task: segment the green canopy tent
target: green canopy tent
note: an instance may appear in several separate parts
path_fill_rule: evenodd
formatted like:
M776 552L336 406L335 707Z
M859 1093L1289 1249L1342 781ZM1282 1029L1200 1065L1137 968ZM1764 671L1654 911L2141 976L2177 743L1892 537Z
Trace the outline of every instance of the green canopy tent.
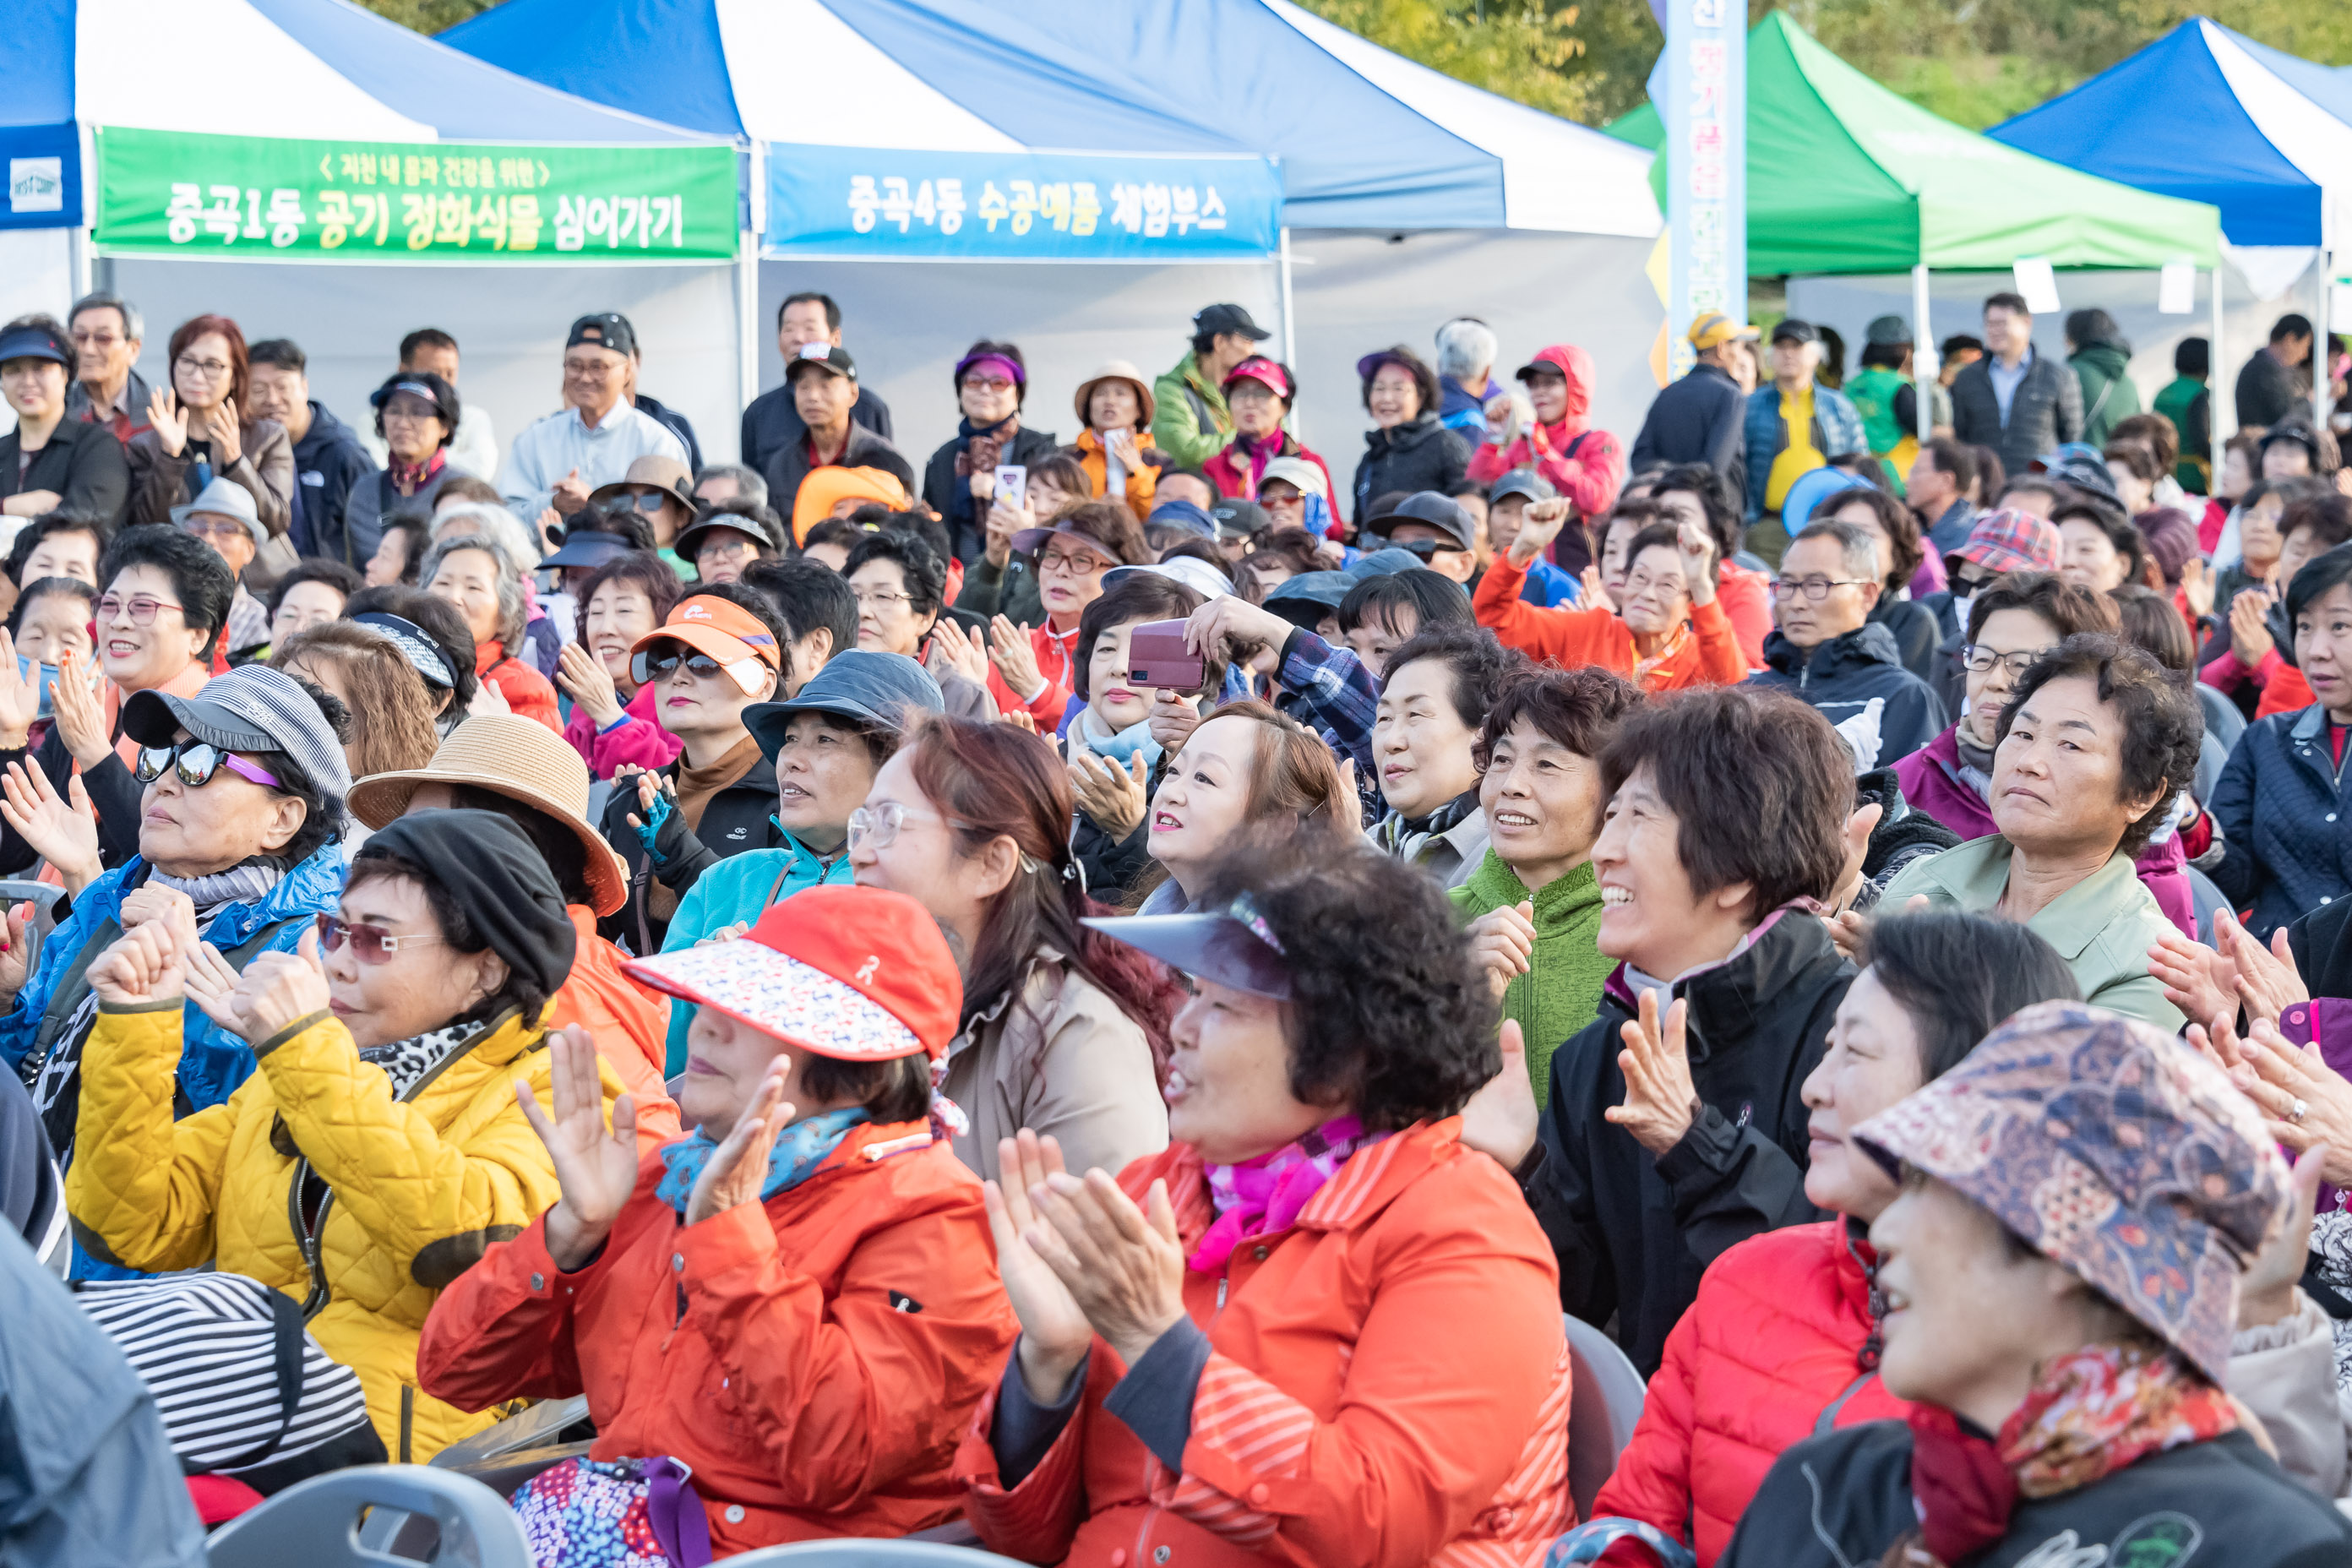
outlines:
M2044 258L2054 268L2158 268L2169 262L2217 267L2220 237L2219 210L2210 205L2158 195L2063 167L1966 130L1908 101L1843 61L1781 13L1774 11L1750 29L1747 67L1747 256L1753 275L1912 272L1916 321L1926 321L1928 269L2008 269L2022 258ZM1661 115L1647 103L1605 128L1622 140L1658 152L1664 142ZM1653 189L1665 206L1667 159L1653 164Z

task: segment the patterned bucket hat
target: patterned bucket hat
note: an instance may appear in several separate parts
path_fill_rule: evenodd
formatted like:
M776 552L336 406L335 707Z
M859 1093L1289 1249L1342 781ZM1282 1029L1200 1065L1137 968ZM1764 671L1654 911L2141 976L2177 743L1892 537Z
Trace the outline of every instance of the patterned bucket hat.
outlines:
M2288 1169L2254 1109L2210 1062L2186 1045L2141 1023L2077 1003L2048 1003L2021 1011L1991 1035L1957 1068L1854 1130L1855 1140L1886 1165L1906 1163L1950 1184L2043 1254L2074 1272L2220 1384L2224 1380L2232 1339L2237 1280L2288 1199Z
M2055 525L2018 509L2002 509L1979 516L1964 543L1946 559L1970 562L1998 573L2023 570L2056 572L2060 564L2061 539Z

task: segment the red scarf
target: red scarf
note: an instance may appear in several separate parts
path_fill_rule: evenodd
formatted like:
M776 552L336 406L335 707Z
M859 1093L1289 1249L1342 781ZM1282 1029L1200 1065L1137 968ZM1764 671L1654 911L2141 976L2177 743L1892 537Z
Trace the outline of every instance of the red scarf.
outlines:
M404 463L394 456L387 458L387 470L392 485L403 497L412 497L438 473L446 463L446 447L436 449L425 462L414 465Z
M2055 1496L2093 1483L2154 1453L2217 1437L2241 1426L2236 1404L2228 1394L2163 1346L2135 1344L2089 1346L2042 1364L2027 1396L1992 1440L1976 1436L1950 1411L1924 1404L1914 1405L1909 1419L1914 1439L1912 1481L1927 1556L1912 1549L1907 1560L1921 1565L1957 1563L2006 1535L2017 1499Z

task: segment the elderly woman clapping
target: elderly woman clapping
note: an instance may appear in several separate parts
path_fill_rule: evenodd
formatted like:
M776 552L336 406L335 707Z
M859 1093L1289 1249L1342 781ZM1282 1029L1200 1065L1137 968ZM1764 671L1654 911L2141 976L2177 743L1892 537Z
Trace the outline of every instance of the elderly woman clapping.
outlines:
M1171 1146L1112 1174L1065 1171L1057 1144L1025 1131L999 1148L1006 1180L986 1188L1000 1262L1023 1335L957 1461L968 1513L989 1548L1029 1562L1110 1562L1139 1539L1198 1563L1532 1562L1573 1513L1565 1485L1567 1375L1551 1250L1506 1171L1460 1143L1458 1110L1502 1066L1485 995L1441 892L1416 869L1354 847L1286 865L1262 850L1234 857L1187 915L1087 922L1191 974L1196 991L1176 1019L1166 1081Z
M406 816L374 833L353 862L336 914L321 914L295 953L268 953L234 976L199 940L190 900L167 896L89 968L97 1000L78 1119L81 1150L66 1188L78 1234L111 1259L152 1271L205 1266L252 1277L304 1302L310 1331L327 1355L359 1373L371 1418L391 1458L415 1462L488 1423L418 1392L415 1369L419 1332L440 1291L558 1198L554 1165L516 1100L548 1092L553 1069L541 1018L572 967L576 935L553 878L532 843L506 818L473 810ZM260 1068L229 1101L174 1121L167 1084L183 1049L182 994L253 1043ZM620 1086L591 1056L587 1095L611 1100Z
M1895 910L1923 896L1928 907L1990 912L2027 925L2066 958L2087 1001L2173 1031L2184 1019L2148 967L2147 951L2174 928L2139 877L2134 862L2195 770L2203 725L2198 702L2149 655L2105 633L2072 636L2032 664L2018 679L1996 730L1990 805L1997 833L1913 864L1889 883L1882 900Z

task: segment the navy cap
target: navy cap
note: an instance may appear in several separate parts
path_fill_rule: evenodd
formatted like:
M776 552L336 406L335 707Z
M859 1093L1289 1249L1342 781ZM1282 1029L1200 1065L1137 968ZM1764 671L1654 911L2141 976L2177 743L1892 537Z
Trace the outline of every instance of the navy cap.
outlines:
M1810 322L1790 317L1775 325L1770 334L1770 342L1777 343L1783 341L1792 341L1803 342L1816 342L1820 341L1817 329Z
M781 520L770 521L773 514L754 515L743 510L711 511L677 533L671 547L680 559L692 563L705 540L717 530L730 530L744 534L770 552L780 552L782 548Z
M630 552L630 543L625 536L615 533L589 530L572 530L565 533L562 549L539 562L539 567L569 567L597 568L614 557Z
M1163 916L1085 917L1083 923L1183 972L1234 988L1277 1000L1288 1000L1293 993L1289 962L1246 895L1234 900L1230 911Z
M936 679L915 660L904 655L854 648L834 655L791 700L756 704L745 710L742 721L771 763L779 755L791 718L800 712L825 713L901 731L916 711L944 712L944 699Z
M0 332L0 362L16 359L41 359L52 361L71 369L75 363L75 357L68 342L57 331L35 322L26 322Z
M1442 530L1464 551L1474 550L1475 525L1467 511L1453 499L1433 489L1412 493L1386 521L1391 533L1398 523L1408 521L1421 522Z
M1339 575L1346 577L1351 584L1371 578L1424 567L1428 564L1423 556L1403 547L1391 545L1364 555Z
M1510 470L1500 477L1489 489L1487 497L1490 506L1507 496L1522 497L1530 501L1555 499L1558 493L1555 488L1534 468L1523 467Z
M368 396L372 406L381 411L394 395L406 394L432 405L436 416L446 426L444 446L459 421L461 404L456 389L436 372L401 371L394 373Z
M1154 506L1148 520L1150 523L1181 528L1207 540L1215 541L1218 537L1218 527L1210 513L1188 500L1176 499L1159 502Z

